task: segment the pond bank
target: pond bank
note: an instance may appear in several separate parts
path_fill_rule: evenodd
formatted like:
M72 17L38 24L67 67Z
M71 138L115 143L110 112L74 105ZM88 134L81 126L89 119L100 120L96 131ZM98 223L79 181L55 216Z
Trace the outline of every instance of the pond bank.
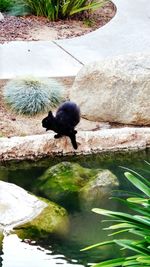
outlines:
M144 150L150 147L150 127L125 127L123 128L108 129L97 131L79 131L77 135L78 149L74 150L71 145L70 140L66 137L56 140L53 133L48 133L41 135L35 135L22 137L0 138L0 161L21 160L31 159L34 160L45 157L63 156L72 155L82 155L95 154L105 152L130 151Z

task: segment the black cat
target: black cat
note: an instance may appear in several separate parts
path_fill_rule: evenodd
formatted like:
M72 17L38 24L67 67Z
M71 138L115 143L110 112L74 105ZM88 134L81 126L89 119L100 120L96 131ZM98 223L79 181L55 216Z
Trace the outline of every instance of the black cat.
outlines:
M49 111L48 116L42 120L42 126L47 129L45 131L52 130L57 133L54 137L55 138L59 138L63 136L67 136L70 137L72 145L73 145L74 149L77 149L76 136L77 131L73 129L75 128L75 126L79 123L80 119L80 110L78 106L73 102L69 101L66 101L59 107L56 113L56 116L54 117L51 111Z

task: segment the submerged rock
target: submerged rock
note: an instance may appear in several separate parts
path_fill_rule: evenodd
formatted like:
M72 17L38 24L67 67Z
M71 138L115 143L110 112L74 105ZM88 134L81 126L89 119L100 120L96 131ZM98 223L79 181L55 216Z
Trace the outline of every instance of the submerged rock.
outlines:
M87 182L92 177L97 173L97 170L92 170L81 166L77 163L63 162L49 168L43 175L44 176L40 177L39 184L37 185L38 189L43 196L54 201L58 202L62 202L73 201L74 198L76 198L78 192Z
M0 181L0 215L1 213L0 220L0 232L9 232L14 229L19 228L23 229L21 232L27 236L30 232L30 237L34 233L40 233L44 232L49 233L59 232L63 231L64 227L66 231L68 219L67 218L67 214L64 208L62 208L56 204L49 201L43 199L39 199L35 196L28 193L28 192L16 185Z
M117 177L112 173L108 170L94 169L85 168L79 165L78 163L62 162L48 169L40 179L39 183L37 187L42 195L47 198L62 204L66 207L72 206L77 207L80 205L80 201L84 199L88 203L96 199L101 201L104 196L108 195L111 189L119 185Z
M144 125L150 125L150 54L146 55L140 55L127 55L118 57L111 59L102 60L97 62L91 63L83 67L76 77L75 81L72 88L70 98L77 102L80 107L82 116L90 120L97 121L116 122L125 124Z
M111 195L112 190L113 190L119 186L119 182L116 176L110 171L106 169L107 170L101 170L84 186L80 191L80 199L83 205L84 202L84 206L89 206L94 207L96 203L96 207L97 206L105 199L107 200L109 195Z

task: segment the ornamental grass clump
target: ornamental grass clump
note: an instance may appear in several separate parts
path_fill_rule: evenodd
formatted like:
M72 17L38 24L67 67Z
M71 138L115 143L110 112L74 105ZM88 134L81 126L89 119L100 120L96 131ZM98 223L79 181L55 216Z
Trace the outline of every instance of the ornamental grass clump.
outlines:
M13 9L14 14L19 15L25 14L27 12L33 14L37 16L42 16L46 17L50 20L55 21L59 19L65 19L71 17L72 15L86 11L90 11L93 10L93 11L103 6L109 0L16 0L16 4Z
M117 244L123 249L127 249L131 251L133 255L128 257L120 257L95 264L94 267L117 267L126 266L130 267L137 266L150 266L150 184L149 180L134 172L125 172L125 177L139 190L139 193L129 193L131 197L124 200L119 198L118 200L129 208L132 212L118 212L96 208L92 211L98 214L103 215L110 217L111 226L104 230L114 230L114 233L110 235L116 237L112 240L95 244L82 250L87 250L93 248L112 245ZM128 232L133 235L133 238L127 239L126 238L122 239L117 238L116 236L121 233L126 233L124 232Z
M5 102L9 104L12 109L13 110L20 114L33 115L42 112L46 112L58 106L64 99L64 87L57 82L56 80L52 79L47 79L26 78L24 79L15 79L10 81L4 86L4 90L3 93Z

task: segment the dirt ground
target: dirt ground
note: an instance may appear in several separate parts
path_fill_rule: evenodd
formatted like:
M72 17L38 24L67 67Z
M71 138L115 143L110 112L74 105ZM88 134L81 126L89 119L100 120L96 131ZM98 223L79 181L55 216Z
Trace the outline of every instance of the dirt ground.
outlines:
M82 20L67 20L63 21L51 22L44 18L32 16L20 17L16 17L4 14L4 20L0 22L0 42L20 40L51 40L64 38L68 38L78 36L88 33L102 26L108 22L116 13L116 9L114 5L109 1L103 8L99 10L92 14L88 19ZM16 114L4 103L3 98L3 86L7 81L0 81L0 137L24 136L28 135L41 134L45 133L45 129L42 128L41 121L48 114L42 114L30 117ZM97 130L103 128L110 128L109 123L92 122L81 118L81 121L77 127L78 130ZM62 82L66 88L67 96L75 78L64 78L59 81Z
M36 41L41 40L51 41L57 39L61 39L74 37L82 35L88 33L101 27L111 20L114 16L116 12L116 8L113 3L109 2L106 5L93 13L91 13L89 17L85 18L77 19L60 20L56 22L52 22L47 19L43 17L29 16L18 17L7 15L9 14L4 14L4 20L0 22L0 42L19 40L32 40Z
M14 112L4 103L3 98L3 86L5 85L6 81L1 81L0 84L0 137L24 136L29 135L40 134L44 134L45 130L42 126L41 122L44 117L47 116L47 113L43 114L35 115L36 116L19 115ZM92 122L85 119L81 118L81 120L77 127L77 130L93 130L95 131L104 128L109 128L111 127L109 123L101 122ZM68 98L69 92L74 80L74 78L68 77L70 78L57 79L65 86L66 92L66 101ZM55 112L55 110L52 111Z

